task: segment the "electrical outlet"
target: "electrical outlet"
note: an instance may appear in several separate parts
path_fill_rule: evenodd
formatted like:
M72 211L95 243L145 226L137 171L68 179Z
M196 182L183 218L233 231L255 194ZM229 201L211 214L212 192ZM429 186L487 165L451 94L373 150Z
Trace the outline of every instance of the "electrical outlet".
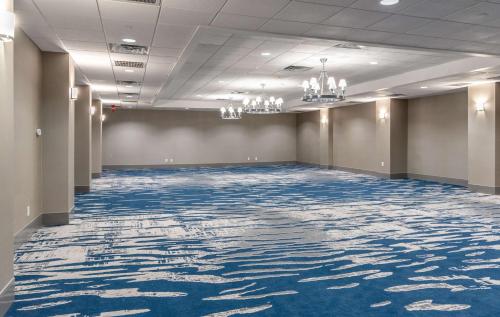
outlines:
M385 162L381 162L381 167L384 167L385 166Z
M31 213L29 204L26 208L27 217L29 217Z

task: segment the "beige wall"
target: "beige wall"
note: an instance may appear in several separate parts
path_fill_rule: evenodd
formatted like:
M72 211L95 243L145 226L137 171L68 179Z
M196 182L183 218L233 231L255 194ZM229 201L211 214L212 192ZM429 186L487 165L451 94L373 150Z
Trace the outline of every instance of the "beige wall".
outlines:
M19 29L17 29L14 46L15 55L14 60L14 99L15 105L14 109L15 123L15 164L16 168L14 222L15 234L40 215L41 211L42 151L42 140L35 133L36 129L42 127L41 113L42 99L42 62L41 53L37 46ZM30 212L28 216L28 205Z
M449 94L413 99L409 100L408 109L408 173L461 180L467 180L468 176L467 170L467 136L468 132L467 123L467 91Z
M241 120L220 120L218 112L196 111L120 110L114 113L107 112L107 118L103 125L103 165L165 165L165 159L169 159L168 164L203 164L226 163L248 163L248 156L251 163L260 162L271 162L296 161L296 137L295 132L296 118L295 114L264 115L247 115Z
M92 151L92 174L97 176L101 174L102 170L102 123L101 119L102 111L102 104L100 100L93 100L92 103L96 110L92 118L92 148L91 153Z
M299 162L311 164L320 164L320 115L320 111L314 111L297 114L296 132L297 148L297 161Z
M368 103L357 105L344 107L340 107L333 109L333 165L337 167L361 170L373 172L378 172L378 166L376 138L376 107L375 103Z
M14 198L13 184L14 184L14 124L14 89L13 84L14 80L13 67L14 62L13 55L13 42L0 42L0 190L0 294L4 291L5 287L12 281L13 275L13 220ZM0 302L0 316L7 307L2 299ZM7 1L8 8L12 6L12 1Z
M91 181L91 174L92 148L91 144L92 132L92 118L90 110L92 105L92 94L91 87L87 85L78 86L78 98L75 102L75 131L74 135L75 155L74 169L75 181L75 189L81 191L86 191L90 189Z

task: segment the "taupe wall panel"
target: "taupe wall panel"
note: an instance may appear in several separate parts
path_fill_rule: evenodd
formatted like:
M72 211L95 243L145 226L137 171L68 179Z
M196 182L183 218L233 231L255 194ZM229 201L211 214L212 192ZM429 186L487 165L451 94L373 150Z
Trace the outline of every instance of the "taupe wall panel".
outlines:
M313 111L304 113L297 114L297 124L296 128L297 142L297 161L310 164L320 164L320 111Z
M13 235L14 185L14 152L14 80L13 67L14 63L13 54L13 42L0 42L0 190L0 296L4 295L13 278ZM9 306L8 298L0 298L0 315L2 315ZM12 0L6 2L8 8L12 8Z
M375 103L363 104L345 107L333 108L333 165L339 167L369 171L374 172L379 172L378 167L376 139L376 107Z
M99 176L102 171L102 123L101 119L102 111L102 104L100 100L93 100L92 104L96 109L94 114L92 118L92 175Z
M74 142L75 148L75 190L84 192L90 190L91 178L92 149L91 145L92 131L92 120L90 111L92 103L92 94L91 87L87 85L78 86L78 98L75 102L75 138Z
M44 133L42 137L43 143L43 212L53 214L68 215L73 206L74 200L74 102L70 100L70 89L74 84L74 65L69 55L61 53L47 53L42 53L43 65L43 123Z
M424 175L463 180L467 180L468 176L467 159L467 136L468 132L467 123L467 91L449 94L413 99L409 99L408 110L408 144L407 169L410 174Z
M18 232L40 215L42 209L41 202L42 168L42 139L36 136L35 130L42 127L41 113L42 109L42 59L40 49L18 28L15 37L14 50L15 54L14 61L14 95L15 105L14 109L15 123L15 164L16 168L15 189L14 232ZM30 214L28 215L28 205Z
M263 115L245 116L243 120L221 120L217 112L194 111L124 110L120 110L114 113L107 112L107 118L103 125L103 165L165 165L168 158L168 164L204 164L227 163L248 163L248 156L251 163L264 162L296 161L296 114ZM259 161L254 161L257 156Z

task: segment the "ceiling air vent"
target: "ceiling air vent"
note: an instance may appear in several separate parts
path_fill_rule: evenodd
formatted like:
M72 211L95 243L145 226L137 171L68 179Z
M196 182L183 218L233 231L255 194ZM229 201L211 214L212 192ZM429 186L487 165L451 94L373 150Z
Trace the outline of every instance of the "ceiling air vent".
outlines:
M291 72L304 72L312 69L312 67L302 66L291 65L289 66L284 68L283 70Z
M401 97L405 97L407 96L403 94L393 93L395 94L390 94L386 96L389 97L396 98Z
M121 61L117 60L118 61L114 61L115 66L119 67L136 68L144 68L145 64L142 62L125 61Z
M136 87L141 85L141 83L136 81L117 81L117 85L124 86L131 86Z
M361 46L356 44L350 43L338 43L333 46L333 47L337 48L350 49L356 49L358 50L362 48Z
M132 100L132 101L137 99L139 98L139 94L135 93L120 93L119 96L123 101Z
M142 55L148 55L149 51L149 48L145 46L136 45L128 44L120 44L112 43L110 44L109 45L109 49L111 53L125 54Z
M160 6L161 4L161 0L116 0L114 1L127 2L141 4L153 5Z

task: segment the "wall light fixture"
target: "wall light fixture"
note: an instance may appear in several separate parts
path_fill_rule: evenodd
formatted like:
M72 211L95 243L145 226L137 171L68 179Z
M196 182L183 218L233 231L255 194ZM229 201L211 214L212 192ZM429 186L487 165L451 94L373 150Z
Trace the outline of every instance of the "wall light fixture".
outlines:
M14 39L15 27L15 14L12 12L4 10L0 10L0 40L1 42L5 42L10 41Z

